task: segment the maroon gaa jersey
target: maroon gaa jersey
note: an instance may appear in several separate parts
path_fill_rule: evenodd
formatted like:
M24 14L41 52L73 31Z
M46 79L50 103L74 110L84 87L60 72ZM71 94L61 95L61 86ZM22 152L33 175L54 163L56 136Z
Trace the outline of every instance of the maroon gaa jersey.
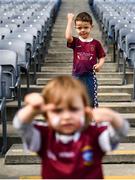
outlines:
M86 178L93 179L102 179L103 177L102 169L101 165L102 157L104 156L104 152L101 149L98 143L98 138L103 131L108 127L104 126L98 127L95 125L89 125L88 128L81 132L80 135L79 139L76 141L71 141L66 144L62 143L62 142L57 140L55 132L47 126L39 125L35 125L36 128L40 131L42 144L41 142L41 147L38 153L41 158L42 162L42 178L47 179L82 179L80 178L88 179Z
M67 47L73 49L73 75L81 75L85 73L92 72L93 70L93 66L97 63L99 58L105 57L105 53L100 42L94 39L93 39L89 42L84 42L79 39L80 38L74 37L73 38L73 42L71 43L67 43Z

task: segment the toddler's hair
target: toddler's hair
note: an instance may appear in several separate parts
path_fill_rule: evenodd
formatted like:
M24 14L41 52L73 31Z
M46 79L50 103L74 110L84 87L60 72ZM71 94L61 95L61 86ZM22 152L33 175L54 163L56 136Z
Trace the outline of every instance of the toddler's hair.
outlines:
M77 20L78 21L81 21L88 22L92 25L93 24L92 19L92 17L86 12L82 12L78 14L75 19L75 24Z
M48 82L48 84L44 87L42 91L42 95L46 104L51 103L56 104L54 105L59 105L61 103L65 103L68 108L72 107L73 105L73 100L76 96L76 95L81 97L84 105L84 107L89 106L89 101L86 89L84 85L78 80L70 76L59 76L55 78ZM47 118L47 116L48 115L44 114L45 118Z
M86 89L82 83L78 80L70 76L59 76L48 82L48 83L43 89L42 94L46 104L51 103L53 103L57 105L64 101L69 105L71 104L73 99L75 95L81 96L82 100L83 100L84 106L88 106L89 104L88 98L87 94Z

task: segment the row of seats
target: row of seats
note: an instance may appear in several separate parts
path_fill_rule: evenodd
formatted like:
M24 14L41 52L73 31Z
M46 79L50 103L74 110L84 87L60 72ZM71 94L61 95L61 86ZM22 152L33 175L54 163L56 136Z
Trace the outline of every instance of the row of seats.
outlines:
M132 69L133 73L133 99L135 99L135 10L135 2L129 0L127 4L126 0L125 2L120 2L119 0L115 1L115 5L114 7L114 2L110 1L111 2L104 2L99 0L95 3L93 8L98 20L99 20L100 28L102 29L104 41L105 41L107 45L112 44L113 46L113 61L117 63L118 67L117 71L121 71L120 60L122 60L123 85L124 84L126 84L126 69L128 68Z
M47 51L48 44L50 39L51 30L53 26L54 21L60 6L61 0L39 0L38 2L34 0L22 1L17 0L15 1L0 1L1 6L0 7L0 14L4 15L1 16L0 29L0 84L1 82L0 91L0 97L1 101L0 104L1 118L3 130L3 144L0 151L2 155L6 150L7 144L7 137L6 126L7 122L6 115L6 102L11 101L18 100L18 108L22 107L21 106L21 73L25 73L27 82L27 92L29 89L29 79L30 71L33 71L34 76L33 77L33 82L36 83L36 72L39 71L45 54Z

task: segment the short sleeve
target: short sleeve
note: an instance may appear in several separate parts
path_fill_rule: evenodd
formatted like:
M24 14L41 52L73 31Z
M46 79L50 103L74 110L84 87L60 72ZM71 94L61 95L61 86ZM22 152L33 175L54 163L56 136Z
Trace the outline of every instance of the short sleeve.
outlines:
M72 43L68 43L67 41L67 47L73 49L75 48L76 40L78 38L73 37L73 39Z
M98 59L102 58L106 56L105 52L100 42L98 40L97 42L97 48L96 46L97 55Z

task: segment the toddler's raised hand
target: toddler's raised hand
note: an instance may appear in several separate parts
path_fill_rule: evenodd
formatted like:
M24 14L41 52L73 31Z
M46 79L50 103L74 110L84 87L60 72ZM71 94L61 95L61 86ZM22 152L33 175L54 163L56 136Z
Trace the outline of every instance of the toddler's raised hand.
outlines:
M121 114L111 109L107 108L95 108L93 109L89 107L86 107L85 110L86 114L90 120L94 120L97 123L105 122L109 122L114 128L118 128L122 127L124 121L121 115L119 115Z
M54 105L52 104L48 104L46 105L42 96L40 95L42 94L36 93L32 93L27 95L26 96L24 100L25 104L28 105L32 106L34 110L38 110L39 112L40 114L40 112L43 113L54 108Z
M21 109L18 111L18 116L21 120L23 123L27 123L31 122L36 115L45 113L46 111L51 110L55 107L54 106L53 104L48 104L46 105L42 96L38 93L33 93L26 95L25 99L24 100L24 101L26 105L27 106L25 106Z
M26 94L24 101L26 105L30 105L34 108L38 108L44 104L44 100L42 96L38 93L32 93L27 95Z
M114 128L118 128L122 127L124 121L121 115L119 115L121 114L111 109L107 108L96 108L94 109L93 110L93 118L97 123L104 122L109 122Z
M94 121L98 122L96 123L105 122L103 121L111 122L112 121L112 117L113 111L107 108L96 108L94 109L93 110L93 117Z

